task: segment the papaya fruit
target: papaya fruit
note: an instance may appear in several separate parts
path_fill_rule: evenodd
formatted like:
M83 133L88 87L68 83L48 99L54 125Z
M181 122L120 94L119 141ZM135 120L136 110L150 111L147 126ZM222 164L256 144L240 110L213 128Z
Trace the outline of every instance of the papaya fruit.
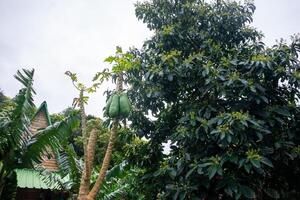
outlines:
M109 108L111 104L113 98L113 94L112 94L107 101L105 108L104 114L107 116L109 115Z
M123 117L128 117L129 114L131 110L131 105L129 101L128 97L126 93L122 93L120 96L119 100L120 108L120 115Z
M118 94L114 94L112 98L112 101L109 107L109 111L108 115L110 118L114 118L118 117L119 113L119 96Z

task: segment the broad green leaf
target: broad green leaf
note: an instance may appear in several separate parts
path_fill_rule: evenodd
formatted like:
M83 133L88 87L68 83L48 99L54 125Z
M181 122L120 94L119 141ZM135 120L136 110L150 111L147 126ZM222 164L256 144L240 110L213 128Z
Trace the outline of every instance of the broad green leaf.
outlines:
M273 111L281 115L288 117L291 115L289 111L288 110L288 109L282 107L278 107L273 110Z
M279 192L275 190L270 188L266 188L268 189L264 189L264 192L269 196L274 199L279 199L280 197L279 193L277 193Z
M255 166L256 168L260 168L261 167L260 160L252 159L250 159L250 161L254 167Z
M253 199L256 198L255 192L249 187L245 185L240 185L240 191L241 193L244 197Z
M268 158L264 157L261 158L263 159L259 160L266 165L268 165L268 166L273 168L274 167L272 163Z
M212 166L208 168L208 171L209 179L212 179L215 175L218 170L218 167L216 166Z

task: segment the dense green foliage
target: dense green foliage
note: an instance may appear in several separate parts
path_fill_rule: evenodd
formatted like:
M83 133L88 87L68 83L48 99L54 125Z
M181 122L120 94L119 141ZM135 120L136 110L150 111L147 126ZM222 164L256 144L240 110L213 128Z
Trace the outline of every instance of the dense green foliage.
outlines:
M131 199L141 200L145 199L143 192L139 190L141 183L142 185L141 177L143 173L143 170L135 165L134 159L139 159L140 157L138 154L143 151L142 149L146 150L147 142L138 138L131 132L127 129L121 129L118 134L118 138L114 152L112 156L112 160L110 170L106 173L105 181L98 195L97 199L101 200L116 199L132 200ZM99 166L96 166L92 178L92 185L96 180Z
M144 200L145 196L141 193L137 192L137 187L138 189L140 183L139 181L140 177L138 176L142 174L142 172L139 168L135 168L128 165L126 161L125 161L121 163L117 165L116 165L108 171L106 177L105 182L102 189L99 194L97 199L102 200L112 200L116 199L133 200L131 199L138 200Z
M147 170L142 179L143 183L140 188L149 199L243 199L247 198L266 199L270 198L291 199L299 199L300 183L300 164L299 160L300 150L300 111L299 102L300 66L298 56L300 49L300 37L293 37L290 45L283 41L269 48L261 42L262 34L250 26L255 7L251 2L241 3L220 0L209 3L202 0L154 0L150 2L137 3L136 14L154 33L153 37L146 41L142 49L132 51L141 63L139 69L130 69L125 80L130 84L129 96L135 108L131 118L131 127L141 136L149 139L149 148L143 159L139 160L140 166ZM166 156L162 152L164 143L171 141L170 153Z

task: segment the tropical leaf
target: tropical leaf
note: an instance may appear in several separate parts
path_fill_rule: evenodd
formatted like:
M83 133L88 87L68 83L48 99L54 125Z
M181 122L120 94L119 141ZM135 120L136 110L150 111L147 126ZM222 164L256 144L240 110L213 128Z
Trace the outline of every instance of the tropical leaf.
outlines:
M72 187L71 186L69 179L69 176L62 176L57 172L50 171L47 169L40 167L38 167L34 170L36 170L39 172L39 176L44 183L49 186L49 188L64 190L68 190Z
M123 162L117 165L116 165L109 170L108 170L106 174L105 179L106 182L110 180L110 179L114 177L118 177L122 175L122 172L124 175L125 170L124 172L125 165L126 167L126 163L124 160Z
M70 187L75 187L80 183L80 179L82 168L81 160L78 157L71 143L68 145L63 147L64 151L57 156L57 161L59 168L59 174L63 176L69 176L70 182L69 180Z
M14 105L12 110L7 110L2 112L6 112L6 123L1 123L1 127L5 132L9 132L11 134L7 134L9 142L13 143L17 146L21 146L22 142L22 136L23 132L28 132L29 118L30 114L32 114L34 109L33 96L35 92L33 88L33 80L34 70L28 70L24 69L22 74L19 70L15 76L15 78L21 82L25 86L19 92L13 100Z
M112 191L108 192L103 196L103 200L110 200L121 199L121 196L126 194L126 188L129 186L126 184Z

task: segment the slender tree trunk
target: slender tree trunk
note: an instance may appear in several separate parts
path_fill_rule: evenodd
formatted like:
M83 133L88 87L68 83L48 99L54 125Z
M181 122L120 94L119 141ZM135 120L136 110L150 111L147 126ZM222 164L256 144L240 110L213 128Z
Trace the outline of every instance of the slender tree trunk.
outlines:
M95 151L97 139L97 135L98 133L96 129L93 129L90 134L87 147L87 152L86 150L87 156L87 162L85 162L86 164L83 170L83 174L82 177L84 176L84 180L82 179L84 184L81 183L80 188L82 192L82 193L79 192L78 200L87 200L87 196L89 192L90 179L93 165L95 155Z
M106 173L108 169L111 158L112 153L116 137L117 137L117 133L119 121L120 120L116 119L113 122L111 132L111 133L107 149L106 148L106 153L103 161L102 166L95 184L90 192L89 192L87 200L94 200L101 187L105 177ZM123 75L121 72L118 77L117 85L116 90L118 92L122 91L123 87L122 85L123 83Z
M90 134L88 144L87 150L87 154L88 164L86 170L87 177L90 179L92 170L93 168L93 164L95 155L95 151L96 147L97 137L98 131L95 129L93 129Z
M114 144L115 143L115 139L117 135L117 130L118 122L116 119L113 123L113 127L112 128L110 137L108 145L105 156L103 162L102 166L95 184L90 192L88 196L88 200L94 200L96 196L100 189L108 169L111 158L112 153Z
M84 98L83 91L84 93L83 88L80 92L79 101L80 110L81 118L81 128L83 139L84 158L84 167L82 173L80 186L79 191L78 200L86 200L87 198L88 192L89 194L90 179L87 174L86 171L88 165L87 152L87 142L86 123L86 116L84 107L84 103L83 98Z

